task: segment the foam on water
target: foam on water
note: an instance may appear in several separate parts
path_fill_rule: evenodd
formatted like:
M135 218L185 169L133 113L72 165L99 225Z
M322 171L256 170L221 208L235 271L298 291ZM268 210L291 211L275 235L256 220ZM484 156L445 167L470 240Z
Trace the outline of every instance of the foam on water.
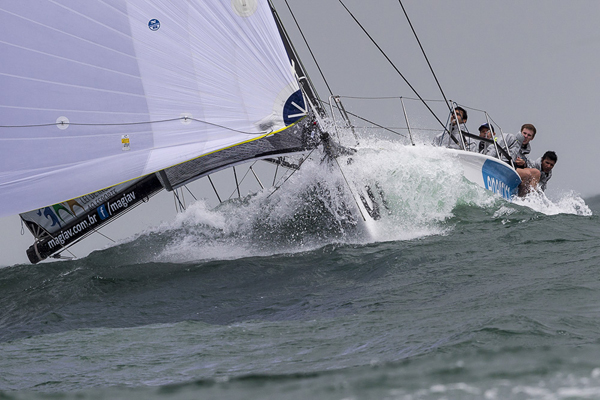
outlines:
M464 179L458 162L441 149L423 146L411 147L387 141L362 142L356 154L338 159L339 166L329 167L321 161L324 155L315 153L281 188L273 193L266 190L244 199L227 202L212 210L205 201L198 201L177 217L174 222L161 226L156 232L173 235L173 239L160 254L159 260L178 261L218 258L230 258L312 250L327 244L367 244L373 242L407 240L444 233L449 229L443 222L453 216L453 210L457 205L468 204L480 207L490 207L499 200L486 191L471 184ZM382 217L376 224L376 232L367 233L361 228L360 214L355 205L361 200L358 195L352 195L349 186L355 191L370 186L374 192L383 191L387 207L382 209Z
M153 256L153 260L179 262L213 259L233 259L250 256L265 256L282 253L293 253L313 250L329 244L363 245L376 242L412 240L432 235L445 234L453 228L444 222L453 217L456 206L469 206L495 210L494 218L504 218L523 206L546 215L553 215L562 213L587 216L592 214L583 200L574 193L566 193L553 202L542 193L536 193L509 203L464 179L461 164L443 149L429 146L407 146L387 140L363 140L355 154L338 158L339 167L322 162L324 154L316 152L275 192L271 189L237 200L226 202L213 209L203 200L196 202L172 222L163 225L146 235L156 234L164 238L166 245ZM373 223L374 228L365 229L356 205L361 200L358 192L364 193L369 186L380 203L382 192L387 207L381 207L381 219Z
M592 212L583 199L579 195L572 191L562 193L553 201L548 198L543 192L533 192L522 198L516 198L512 201L516 204L528 207L535 211L546 215L569 214L584 216L588 216L592 215Z

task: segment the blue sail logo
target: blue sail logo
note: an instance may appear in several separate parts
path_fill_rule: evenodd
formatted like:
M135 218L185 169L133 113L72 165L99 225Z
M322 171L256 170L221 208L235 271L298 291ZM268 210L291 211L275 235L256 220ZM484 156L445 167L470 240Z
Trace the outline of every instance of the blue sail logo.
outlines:
M291 95L287 100L284 106L283 110L283 114L284 122L286 126L290 125L306 115L307 113L306 107L301 89Z
M160 24L159 20L155 19L151 19L148 23L149 30L156 31L160 28Z

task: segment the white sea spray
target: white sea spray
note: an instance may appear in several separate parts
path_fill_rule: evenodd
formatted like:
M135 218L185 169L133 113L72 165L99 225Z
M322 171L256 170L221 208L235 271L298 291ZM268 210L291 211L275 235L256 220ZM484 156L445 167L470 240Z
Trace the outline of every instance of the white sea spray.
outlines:
M533 192L522 198L516 198L512 201L516 204L528 207L537 212L547 215L570 214L582 216L591 216L592 212L580 195L572 191L568 191L559 194L551 199L546 196L543 192Z
M481 207L488 207L497 201L492 195L465 180L459 163L441 149L424 146L412 147L393 142L372 140L362 141L357 153L338 158L338 165L328 166L322 162L323 155L315 153L278 191L265 190L241 200L229 201L212 210L206 201L199 201L178 216L172 223L161 226L160 230L171 230L177 233L177 239L167 246L160 257L175 260L193 260L211 258L230 258L253 255L268 255L284 252L306 251L336 243L354 244L415 239L445 233L450 229L443 222L453 216L453 209L460 204L471 204ZM380 205L380 218L368 232L355 232L361 225L361 216L355 205L367 196L367 189L375 194ZM285 231L286 240L281 240L274 231L279 229ZM277 239L268 244L263 241L273 237ZM310 214L318 211L319 215Z

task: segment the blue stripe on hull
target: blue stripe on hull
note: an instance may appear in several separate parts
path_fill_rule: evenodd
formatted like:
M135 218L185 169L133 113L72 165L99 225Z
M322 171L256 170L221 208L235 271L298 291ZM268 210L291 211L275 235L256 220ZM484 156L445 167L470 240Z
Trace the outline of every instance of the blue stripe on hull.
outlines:
M517 189L521 181L517 174L506 164L490 160L486 160L482 167L482 172L485 188L495 193L500 195L506 199L509 199L517 193Z

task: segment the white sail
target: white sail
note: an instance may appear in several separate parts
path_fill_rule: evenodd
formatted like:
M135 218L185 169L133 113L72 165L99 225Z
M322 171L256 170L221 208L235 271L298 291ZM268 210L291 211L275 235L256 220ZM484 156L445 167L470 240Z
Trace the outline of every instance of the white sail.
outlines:
M74 198L278 131L295 120L301 109L290 118L283 116L285 106L299 89L266 0L20 0L0 2L1 38L0 93L0 216L15 214Z

